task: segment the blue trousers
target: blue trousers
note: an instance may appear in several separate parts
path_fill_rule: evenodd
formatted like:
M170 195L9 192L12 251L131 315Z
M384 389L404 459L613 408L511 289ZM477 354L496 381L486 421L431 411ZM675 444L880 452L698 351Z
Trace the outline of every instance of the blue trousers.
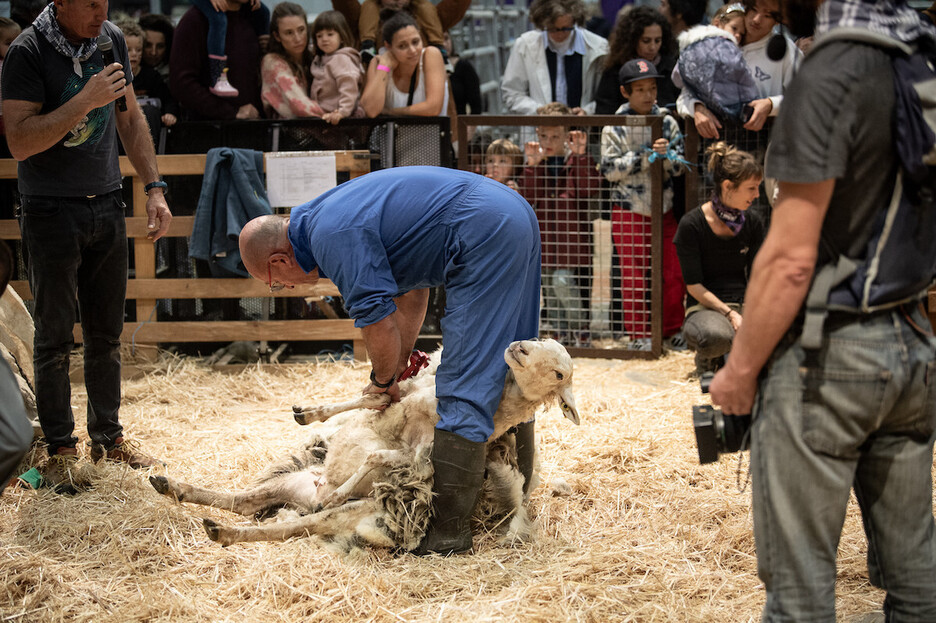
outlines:
M485 441L493 432L493 417L501 398L508 368L503 353L512 341L537 338L539 322L540 272L541 263L539 226L533 210L522 197L505 186L482 184L460 199L460 204L452 212L450 248L455 250L445 270L446 313L441 321L443 340L443 353L436 379L436 391L440 421L437 427L476 442ZM502 208L492 217L491 204Z
M776 351L760 390L752 427L752 461L754 525L759 575L768 591L763 621L835 621L836 554L851 489L856 493L868 542L868 569L871 583L888 591L883 607L888 621L936 621L936 526L933 515L933 452L936 427L936 341L913 327L908 319L927 330L930 322L918 309L905 315L900 311L885 312L857 319L833 313L827 321L823 345L818 351L804 351L795 335L787 338Z
M191 0L192 4L198 8L208 21L207 46L208 54L221 57L226 55L227 18L224 12L216 11L209 0ZM250 12L251 24L258 36L269 34L271 11L265 4L261 3L258 9Z
M74 346L73 329L79 310L84 343L84 377L88 396L87 425L91 440L108 448L123 434L118 415L120 400L120 346L128 270L128 247L123 203L119 191L90 198L23 196L20 225L28 256L29 281L35 300L33 316L35 321L34 364L38 415L51 455L60 447L74 447L77 442L70 400L69 357Z

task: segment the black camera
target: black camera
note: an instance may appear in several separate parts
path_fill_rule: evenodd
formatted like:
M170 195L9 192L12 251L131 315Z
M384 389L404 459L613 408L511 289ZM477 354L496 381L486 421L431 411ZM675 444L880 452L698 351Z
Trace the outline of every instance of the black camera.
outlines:
M751 423L751 415L725 415L721 410L708 405L694 405L693 410L693 423L697 444L700 464L716 462L720 453L732 453L749 449L749 438L748 433ZM703 393L708 393L709 385L713 377L713 373L706 373L701 376L700 382Z

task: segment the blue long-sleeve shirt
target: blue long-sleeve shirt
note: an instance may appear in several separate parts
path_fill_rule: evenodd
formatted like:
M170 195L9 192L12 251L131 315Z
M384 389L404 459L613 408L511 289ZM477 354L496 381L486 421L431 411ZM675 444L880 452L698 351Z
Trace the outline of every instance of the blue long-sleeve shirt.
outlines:
M414 289L443 285L447 264L457 255L461 243L458 228L466 225L478 230L497 225L489 218L470 219L460 208L458 198L487 180L475 174L436 167L417 167L413 166L375 172L342 184L317 198L291 210L289 236L299 264L307 273L318 267L320 275L331 279L343 295L345 307L358 328L373 324L396 311L392 299Z

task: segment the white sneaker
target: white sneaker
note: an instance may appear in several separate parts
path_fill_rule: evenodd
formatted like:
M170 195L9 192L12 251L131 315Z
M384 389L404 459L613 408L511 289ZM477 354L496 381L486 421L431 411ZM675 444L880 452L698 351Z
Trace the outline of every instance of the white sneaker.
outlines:
M225 68L215 85L209 88L210 92L219 97L236 97L239 95L239 91L231 85L227 78L228 69Z

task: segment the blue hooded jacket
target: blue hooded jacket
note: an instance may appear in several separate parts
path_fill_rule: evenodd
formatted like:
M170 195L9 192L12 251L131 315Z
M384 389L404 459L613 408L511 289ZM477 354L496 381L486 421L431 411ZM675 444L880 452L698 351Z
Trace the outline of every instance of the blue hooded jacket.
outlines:
M694 99L699 100L722 120L733 120L742 121L742 110L745 105L760 97L754 79L738 45L730 33L714 26L696 26L681 34L678 39L680 48L678 67L680 77Z

